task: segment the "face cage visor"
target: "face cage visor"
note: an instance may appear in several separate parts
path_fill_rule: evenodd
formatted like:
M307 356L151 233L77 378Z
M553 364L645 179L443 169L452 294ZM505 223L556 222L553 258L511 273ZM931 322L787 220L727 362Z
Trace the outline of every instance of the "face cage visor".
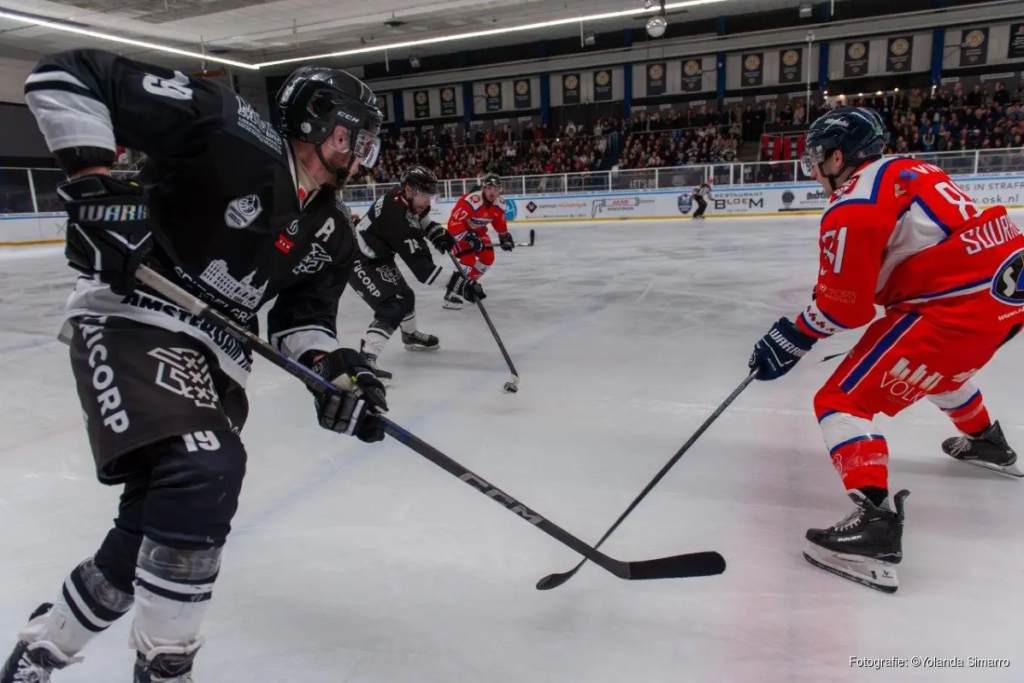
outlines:
M813 170L820 170L820 166L829 155L820 145L815 147L806 148L804 153L800 159L801 168L805 176L809 177L813 177Z
M381 147L381 141L377 134L364 129L360 129L356 137L352 152L359 161L360 165L371 170L374 167L378 159Z

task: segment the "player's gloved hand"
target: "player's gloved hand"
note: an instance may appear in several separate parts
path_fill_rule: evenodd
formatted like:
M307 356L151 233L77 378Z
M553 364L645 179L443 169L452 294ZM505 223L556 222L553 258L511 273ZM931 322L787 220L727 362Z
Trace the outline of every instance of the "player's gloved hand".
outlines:
M773 380L786 374L811 348L817 340L801 332L792 321L782 317L755 345L748 364L751 371L757 370L756 380Z
M76 179L60 182L56 189L69 216L65 252L70 266L109 285L114 293L122 296L131 294L135 288L135 272L152 250L154 242L148 204L142 186L101 174L89 174Z
M435 248L442 254L450 252L455 248L456 242L453 236L442 226L436 223L432 223L425 229L425 235Z
M471 303L475 303L483 300L486 296L481 285L478 282L467 277L458 272L453 272L446 289L448 294L458 296Z
M515 247L515 243L514 239L508 231L499 234L499 241L501 249L505 251L512 251Z
M462 238L470 247L474 251L478 253L484 249L484 243L481 237L474 232L470 231Z
M387 409L385 388L368 366L365 357L358 351L351 349L337 349L326 354L316 351L307 352L300 361L320 376L337 387L336 391L326 392L310 389L313 394L319 425L325 429L354 436L365 442L378 442L385 438L384 424L376 416L385 413Z

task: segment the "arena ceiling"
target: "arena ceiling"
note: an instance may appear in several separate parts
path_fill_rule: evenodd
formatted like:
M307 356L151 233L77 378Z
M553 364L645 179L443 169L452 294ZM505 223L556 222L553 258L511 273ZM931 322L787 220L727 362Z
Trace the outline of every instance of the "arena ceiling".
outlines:
M424 55L580 35L579 16L643 9L643 0L0 0L0 45L12 52L39 54L75 47L98 47L153 61L181 62L175 58L138 45L120 44L5 17L3 11L95 31L252 65L348 50L360 50L463 33L486 31L571 18L571 23L519 32L483 36L462 41L389 49L389 58L406 58L411 54ZM669 0L668 21L687 21L796 7L825 0L695 0L686 8L671 8L683 0ZM640 27L654 11L584 23L584 30L597 32ZM382 51L333 58L332 64L349 65L383 60Z

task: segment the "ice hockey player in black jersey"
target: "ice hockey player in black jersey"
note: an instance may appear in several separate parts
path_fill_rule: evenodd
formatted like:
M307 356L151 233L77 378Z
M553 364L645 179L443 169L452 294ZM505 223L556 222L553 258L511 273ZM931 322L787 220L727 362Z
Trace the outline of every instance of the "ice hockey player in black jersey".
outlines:
M351 287L374 309L374 317L363 338L361 349L369 365L384 383L392 378L393 374L377 366L377 360L396 329L401 329L403 343L408 350L434 350L440 347L438 337L418 331L416 321L415 296L396 264L395 257L399 255L419 282L444 288L447 294L477 301L485 297L481 285L449 267L435 266L427 242L444 255L455 247L455 240L445 227L430 219L431 198L437 193L438 182L434 173L424 167L411 167L404 172L400 185L378 198L355 227L360 251L350 281Z
M114 524L95 552L71 571L56 597L33 611L0 675L0 682L49 682L51 672L77 661L88 642L135 606L129 639L136 652L135 683L191 683L193 662L244 476L247 455L239 436L249 411L244 388L252 361L249 351L224 332L201 321L135 282L134 271L144 263L255 330L260 306L276 297L265 332L279 350L338 386L335 395L315 394L313 401L319 426L373 443L385 437L378 415L387 408L384 389L357 350L342 348L335 334L338 303L358 251L349 213L334 191L359 166L373 167L378 153L381 113L371 90L346 72L307 66L291 74L278 94L279 130L267 124L245 100L218 85L100 51L77 50L44 57L27 79L24 96L48 144L69 179L56 188L69 215L65 253L70 265L81 273L67 305L64 331L100 483L124 486ZM141 152L149 158L139 183L110 176L117 143ZM117 680L115 672L96 672L95 680Z

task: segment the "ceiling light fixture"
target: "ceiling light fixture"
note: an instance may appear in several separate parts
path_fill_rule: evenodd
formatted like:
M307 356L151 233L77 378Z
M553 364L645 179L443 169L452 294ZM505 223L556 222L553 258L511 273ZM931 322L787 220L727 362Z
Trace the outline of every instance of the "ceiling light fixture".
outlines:
M257 63L256 67L260 68L307 61L358 55L386 50L392 50L492 36L579 23L600 21L622 17L663 11L661 7L639 8L566 18L528 24L408 41L370 47L284 59ZM665 3L664 10L678 9L725 2L729 0L688 0L681 2Z
M257 70L266 67L324 59L349 56L428 45L460 41L483 37L548 28L577 23L602 21L622 17L664 11L659 7L646 7L565 18L534 23L386 44L379 44L356 49L263 62L252 64L141 40L137 40L74 26L56 21L0 10L0 18L12 21L137 47L246 69ZM722 3L730 0L685 0L664 4L664 10L678 9Z
M55 30L148 49L156 51L174 54L242 68L257 70L258 66L215 56L154 43L126 38L119 36L81 28L62 23L0 10L0 18Z

